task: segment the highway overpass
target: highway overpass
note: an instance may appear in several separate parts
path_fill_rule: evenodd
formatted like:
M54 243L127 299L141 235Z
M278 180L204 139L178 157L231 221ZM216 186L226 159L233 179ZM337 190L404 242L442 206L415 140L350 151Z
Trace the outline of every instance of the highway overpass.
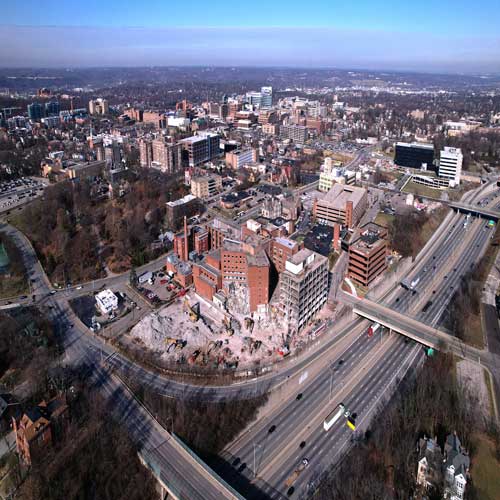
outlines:
M489 353L467 345L457 338L438 329L429 326L413 318L397 312L390 308L369 300L365 299L356 299L353 303L353 312L358 315L365 318L378 323L390 329L424 345L439 350L445 349L462 358L470 360L474 362L485 363L489 362Z
M469 213L473 215L478 215L490 219L497 221L500 219L500 211L477 205L471 205L466 203L460 202L450 202L449 207L459 211L463 213Z

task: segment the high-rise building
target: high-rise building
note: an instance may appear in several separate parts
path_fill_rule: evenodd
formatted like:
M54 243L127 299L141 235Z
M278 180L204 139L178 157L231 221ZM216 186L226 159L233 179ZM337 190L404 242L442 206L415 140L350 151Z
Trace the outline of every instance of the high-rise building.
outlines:
M114 166L118 165L121 161L121 147L117 142L113 142L113 143L104 147L104 153L105 159L108 165Z
M289 333L300 332L323 306L328 296L328 259L323 256L308 249L302 249L286 260L285 269L280 275L279 285L280 289L280 305L284 318L285 325Z
M197 135L178 141L181 147L183 163L187 166L194 167L217 158L220 154L220 136L217 134L209 132L204 132Z
M180 170L181 166L181 148L179 144L168 143L163 137L152 141L152 159L151 166L167 173L174 173Z
M301 250L301 244L294 240L282 237L277 237L271 241L269 256L275 267L277 272L282 274L285 270L286 261Z
M40 121L42 117L45 117L44 108L41 103L36 103L32 103L27 106L27 110L29 119L33 121Z
M458 185L460 182L463 160L463 156L460 148L446 147L440 152L439 169L439 176L445 178L450 179L450 182L454 185Z
M141 167L146 168L150 167L153 160L153 156L152 143L151 141L145 138L140 138L139 143L140 163Z
M296 143L301 144L305 143L307 139L307 127L300 125L282 125L280 128L280 134L281 138L285 139L289 139Z
M372 222L361 226L359 235L355 234L353 240L349 242L348 259L348 277L366 287L367 287L381 274L387 269L387 229Z
M60 105L58 101L51 101L46 103L45 104L45 112L46 116L54 116L59 115L60 111Z
M89 114L94 115L105 115L109 113L109 108L108 101L105 99L101 98L97 98L97 99L89 101Z
M433 164L434 160L434 147L432 144L414 143L408 143L398 142L395 147L395 164L399 166L419 169L430 170L434 168Z
M270 108L272 105L272 99L273 91L271 86L264 86L266 87L261 87L261 100L260 107L263 108Z

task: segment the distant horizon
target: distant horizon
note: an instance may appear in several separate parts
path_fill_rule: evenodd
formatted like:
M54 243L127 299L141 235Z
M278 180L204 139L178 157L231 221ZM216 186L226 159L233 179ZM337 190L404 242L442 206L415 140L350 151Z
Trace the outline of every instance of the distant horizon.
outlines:
M167 66L250 67L278 67L409 72L435 74L500 74L500 35L497 22L500 17L500 3L496 0L479 0L475 4L462 0L421 0L415 8L398 0L358 0L352 4L319 0L310 0L306 6L297 0L254 0L250 5L221 0L207 8L201 0L172 1L150 0L123 3L117 0L87 0L81 3L47 0L42 4L34 0L26 0L22 5L10 3L2 7L0 30L0 66L12 68L161 67Z
M280 65L264 65L247 64L243 65L230 64L226 65L220 64L165 64L147 65L131 64L129 65L110 65L104 66L80 65L68 66L64 65L44 66L28 65L30 66L4 66L0 65L0 71L6 71L10 70L17 71L33 70L37 71L44 70L102 70L111 69L115 70L120 69L159 69L178 68L189 69L187 68L200 69L206 68L215 69L264 69L318 71L335 71L369 73L383 73L403 75L408 75L459 76L470 77L491 78L500 77L500 70L496 72L490 72L482 71L471 72L433 71L387 68L374 68L331 66L302 66Z

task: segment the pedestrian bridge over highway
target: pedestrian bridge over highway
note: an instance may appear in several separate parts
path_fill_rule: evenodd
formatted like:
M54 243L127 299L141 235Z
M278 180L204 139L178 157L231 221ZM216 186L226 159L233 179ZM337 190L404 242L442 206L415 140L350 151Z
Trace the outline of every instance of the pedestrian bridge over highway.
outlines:
M450 202L449 205L450 207L463 213L469 213L473 215L478 215L490 219L497 221L500 219L500 211L486 207L482 207L478 205L471 205L466 203L460 202Z
M360 316L383 325L391 330L401 334L426 346L439 350L447 350L464 359L468 359L477 363L478 362L484 361L485 352L465 344L457 338L447 333L429 326L415 319L395 311L387 307L372 301L365 298L366 299L356 299L353 304L353 312Z

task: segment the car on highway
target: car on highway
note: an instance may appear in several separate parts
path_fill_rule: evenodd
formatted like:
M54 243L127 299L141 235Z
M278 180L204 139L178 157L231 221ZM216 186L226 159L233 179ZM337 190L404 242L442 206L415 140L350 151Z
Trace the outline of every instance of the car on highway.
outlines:
M83 287L84 286L80 285L76 287L77 290L81 290Z
M20 296L20 299L27 299L28 298L27 295L24 295Z
M276 425L272 425L269 429L268 432L271 433L275 431L276 429Z
M303 393L299 393L298 395L297 393L296 400L298 401L302 399L303 395Z
M50 293L50 295L54 295L57 291L58 290L51 290Z
M305 447L306 443L306 441L302 441L299 446L301 449Z

